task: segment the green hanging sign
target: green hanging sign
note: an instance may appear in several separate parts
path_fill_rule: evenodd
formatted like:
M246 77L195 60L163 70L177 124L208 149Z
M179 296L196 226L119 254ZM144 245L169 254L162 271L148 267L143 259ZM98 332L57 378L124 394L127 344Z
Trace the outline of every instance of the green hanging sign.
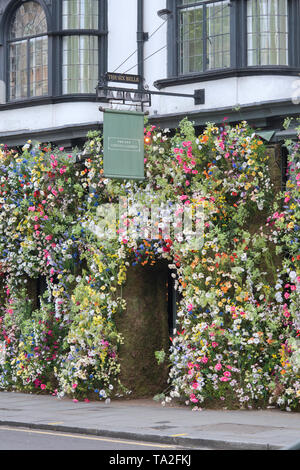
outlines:
M110 178L127 179L144 179L144 113L138 112L105 109L104 114L103 129L104 141L104 177Z

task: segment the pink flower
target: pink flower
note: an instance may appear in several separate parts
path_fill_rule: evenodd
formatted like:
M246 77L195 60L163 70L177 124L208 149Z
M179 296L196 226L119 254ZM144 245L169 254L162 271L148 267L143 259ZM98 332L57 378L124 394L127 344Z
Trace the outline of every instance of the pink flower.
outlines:
M216 342L212 342L212 347L214 348L218 346L218 343Z
M223 375L226 377L231 377L231 373L229 371L225 371Z
M34 212L36 210L35 206L30 206L28 209L28 211L30 211Z
M77 383L73 383L75 384L72 384L72 388L75 389L77 388Z
M190 397L190 401L194 402L192 403L197 403L198 401L198 400L195 395L196 394L191 394Z
M219 363L218 362L215 366L215 370L218 371L220 371L222 369L222 365Z
M46 385L45 384L41 384L40 386L43 391L46 387Z
M205 364L208 362L208 359L205 355L203 358L202 356L201 362Z
M48 241L52 240L52 235L48 235L44 238Z
M223 376L224 377L220 377L220 381L225 382L229 380L227 377Z

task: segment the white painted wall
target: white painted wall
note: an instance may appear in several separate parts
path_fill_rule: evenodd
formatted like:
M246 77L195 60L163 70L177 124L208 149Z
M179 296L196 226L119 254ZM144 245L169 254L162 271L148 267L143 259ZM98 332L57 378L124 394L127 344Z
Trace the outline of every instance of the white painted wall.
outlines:
M204 88L206 97L205 104L195 106L193 99L184 98L153 96L150 114L156 113L160 115L190 112L188 111L226 108L233 108L237 106L262 102L287 99L291 101L295 90L294 84L297 77L262 75L236 78L228 78L173 87L169 87L163 91L193 94L194 89ZM102 115L99 111L99 103L85 102L72 102L0 111L0 133L11 132L17 132L23 130L37 130L102 121ZM137 22L137 0L108 0L108 71L137 73L137 44L136 40ZM150 37L149 41L145 43L145 82L154 91L153 82L157 80L167 78L167 49L163 48L167 42L167 23L163 24L163 20L157 16L157 10L167 7L165 0L145 0L145 9L144 30L149 33ZM3 91L0 86L0 103L4 100ZM121 66L122 62L132 53L132 57ZM154 53L160 48L164 49L150 57Z
M84 102L63 103L40 106L35 106L24 108L0 111L0 133L9 132L28 131L50 129L74 124L74 125L100 121L102 120L102 114L99 110L99 103Z
M137 26L137 0L108 0L108 71L113 72L124 73L128 69L135 66L129 73L136 74L137 70L136 66L137 62L137 55L135 52L137 48L136 36ZM118 68L133 52L134 54L122 67ZM152 0L155 2L158 0Z

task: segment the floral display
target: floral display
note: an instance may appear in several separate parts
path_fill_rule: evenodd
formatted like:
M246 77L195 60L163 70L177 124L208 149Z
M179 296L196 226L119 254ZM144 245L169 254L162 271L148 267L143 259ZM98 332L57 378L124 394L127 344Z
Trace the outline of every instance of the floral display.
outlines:
M175 133L145 123L145 177L144 181L112 180L103 177L101 135L90 133L80 159L75 148L72 153L28 142L19 153L2 146L0 152L0 252L1 284L0 341L5 347L5 355L0 364L0 389L48 392L60 397L67 395L76 399L108 399L128 393L120 381L119 346L123 343L122 332L117 330L115 316L125 311L127 302L121 297L129 265L153 265L161 258L167 260L173 275L178 298L176 334L172 337L170 350L155 353L161 363L164 358L169 364L169 388L161 394L163 404L177 398L196 409L212 406L253 408L273 406L288 410L298 409L300 400L300 320L299 297L300 282L299 227L300 141L288 141L287 181L283 191L276 194L270 176L268 148L245 121L236 126L207 124L201 135L196 135L192 123L184 119ZM104 209L111 215L102 237L99 223ZM44 287L35 297L29 288L32 284L40 286L42 278ZM159 215L151 226L151 216L156 210ZM186 221L191 223L186 231Z

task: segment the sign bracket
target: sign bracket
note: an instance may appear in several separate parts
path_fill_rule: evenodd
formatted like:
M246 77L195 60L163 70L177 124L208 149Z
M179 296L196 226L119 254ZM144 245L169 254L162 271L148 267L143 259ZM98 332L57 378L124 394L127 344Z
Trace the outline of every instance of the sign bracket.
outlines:
M141 77L138 75L132 75L111 73L107 73L99 82L96 88L96 96L99 101L110 102L117 102L125 105L132 104L144 106L151 106L151 96L153 95L188 98L194 99L194 105L200 105L205 103L205 89L200 89L194 90L194 94L168 92L164 92L146 89L145 87L141 87ZM139 88L127 88L111 86L106 85L108 81L114 81L120 83L134 83L139 85Z

